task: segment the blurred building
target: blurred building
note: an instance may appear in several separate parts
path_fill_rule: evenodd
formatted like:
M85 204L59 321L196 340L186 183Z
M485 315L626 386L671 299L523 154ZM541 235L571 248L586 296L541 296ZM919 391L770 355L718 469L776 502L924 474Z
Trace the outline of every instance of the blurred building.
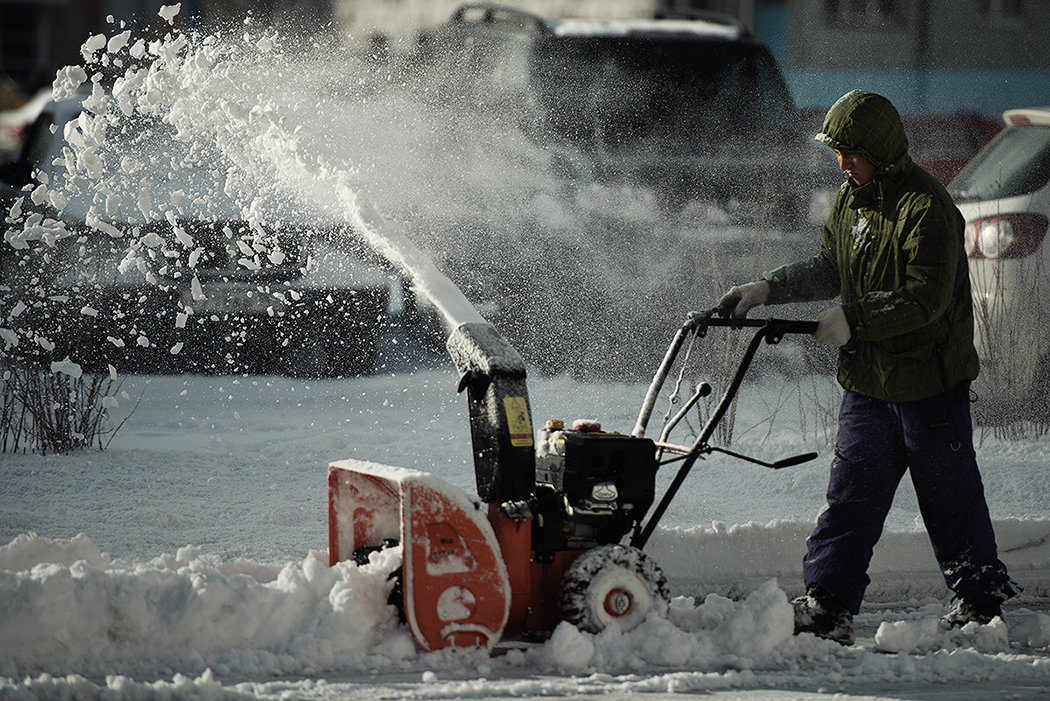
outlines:
M578 16L620 18L714 12L735 16L768 44L777 58L800 106L822 110L848 89L862 87L885 93L905 112L964 110L996 115L1006 108L1050 103L1050 54L1043 39L1050 34L1050 0L501 0L503 5L530 11L547 18ZM239 22L249 13L257 20L297 32L328 32L360 51L411 51L422 36L449 18L463 0L181 0L180 23L208 28ZM50 83L56 68L80 61L79 46L91 33L112 32L111 20L160 26L159 8L176 0L0 0L0 85L14 86L26 94Z
M997 115L1007 108L1050 104L1050 56L1045 39L1050 33L1050 3L1046 0L661 0L668 7L712 10L737 15L763 39L777 56L799 105L824 109L847 90L860 86L887 95L904 112L941 112L968 111Z
M1050 2L1043 0L826 0L818 3L790 0L788 67L797 96L815 104L829 103L851 86L862 84L891 96L905 111L943 111L963 109L997 114L1006 108L1050 104L1050 57L1045 38L1050 35Z
M769 45L780 64L800 107L822 110L848 89L862 87L887 94L904 112L974 112L997 115L1006 108L1050 103L1050 51L1046 51L1044 38L1050 34L1050 0L503 0L500 4L533 12L547 18L576 16L617 17L686 16L701 11L734 16ZM449 17L462 0L335 0L338 23L352 42L408 47L416 38Z

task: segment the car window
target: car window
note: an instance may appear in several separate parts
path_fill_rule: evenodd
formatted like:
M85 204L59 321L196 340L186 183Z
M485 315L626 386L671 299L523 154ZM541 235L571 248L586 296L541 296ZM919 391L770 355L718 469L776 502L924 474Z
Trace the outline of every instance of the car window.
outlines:
M678 39L654 40L642 37L606 37L580 36L550 38L537 50L533 67L533 84L537 86L550 128L561 137L579 141L659 138L662 144L676 148L701 142L696 136L704 134L718 138L754 136L758 131L788 129L787 118L795 109L786 92L779 87L780 76L767 54L748 45Z
M461 32L452 31L440 37L435 51L437 58L431 76L443 94L455 102L465 99L472 105L487 105L517 99L528 90L527 66L531 35L525 34L487 31Z
M1050 127L1042 126L1011 127L1003 132L960 173L952 184L951 193L958 201L988 200L1029 194L1045 186L1050 180Z

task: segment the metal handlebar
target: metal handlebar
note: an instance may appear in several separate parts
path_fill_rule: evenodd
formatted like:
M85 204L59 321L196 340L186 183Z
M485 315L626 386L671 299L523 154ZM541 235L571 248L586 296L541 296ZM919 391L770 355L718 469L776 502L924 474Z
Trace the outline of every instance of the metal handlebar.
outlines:
M729 311L717 308L704 312L692 312L677 333L647 392L633 435L643 436L656 399L686 337L692 332L702 337L710 326L757 329L729 385L712 414L689 450L671 484L645 525L638 530L631 539L631 546L642 549L701 453L713 451L708 441L727 411L737 392L761 342L776 344L788 333L802 333L811 334L817 329L817 322L777 319L758 320L720 317L715 315ZM815 453L767 465L778 468L800 463L815 458Z
M728 317L728 304L701 312L696 311L688 313L686 320L676 334L650 385L632 433L635 437L643 437L654 406L668 374L675 361L682 346L691 333L701 337L705 336L708 328L713 326L735 328L759 328L757 337L764 337L767 343L777 344L787 333L813 334L817 327L817 322L770 318L764 320Z

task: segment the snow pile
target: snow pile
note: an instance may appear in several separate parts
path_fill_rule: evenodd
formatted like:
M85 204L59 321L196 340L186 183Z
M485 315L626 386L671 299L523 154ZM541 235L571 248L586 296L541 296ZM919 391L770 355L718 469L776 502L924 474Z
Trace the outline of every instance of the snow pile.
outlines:
M399 548L374 553L368 564L358 566L349 561L329 568L326 553L313 552L300 563L271 568L245 561L223 562L187 546L174 555L135 565L111 560L83 535L65 542L26 534L0 549L0 616L6 623L0 631L0 675L15 677L39 673L102 676L107 673L169 667L200 673L208 667L224 675L290 674L352 668L367 670L409 668L419 654L405 627L398 627L396 610L386 602L392 583L387 576L400 565ZM652 666L718 669L767 663L792 635L792 610L783 592L771 581L741 603L714 594L698 607L691 598L676 598L668 619L652 618L626 634L612 627L597 635L582 633L566 623L557 628L547 646L528 652L529 662L562 673L638 671ZM440 654L424 664L443 666Z
M223 563L190 546L148 563L132 565L110 560L84 536L63 543L24 535L0 550L0 568L3 578L0 618L5 622L0 633L0 673L13 677L43 670L101 676L114 669L141 669L143 664L192 668L205 666L245 674L299 672L312 665L328 668L370 655L397 658L414 654L414 645L397 626L396 613L385 605L390 586L386 575L400 564L396 556L379 557L359 568L351 563L328 567L326 553L312 553L299 564L270 569L248 562Z
M626 673L661 667L715 670L760 666L777 660L776 650L792 638L793 618L790 603L773 580L742 602L736 602L717 595L710 596L698 606L688 597L675 598L667 619L652 615L635 629L625 633L613 625L598 634L583 633L566 622L558 625L545 647L544 656L557 672L577 674L603 672Z
M499 696L705 691L926 682L950 683L999 678L1050 683L1050 616L1012 601L1006 622L945 633L938 628L945 593L922 530L888 531L876 559L870 600L897 602L890 610L866 609L857 619L866 644L848 649L807 635L794 638L789 598L798 592L800 555L821 495L826 464L772 472L712 459L684 485L667 528L658 528L646 553L664 568L674 595L667 618L651 618L634 630L587 634L563 623L545 644L490 657L469 652L421 654L387 602L397 549L376 553L366 566L344 563L328 569L324 552L295 555L325 542L325 467L333 457L360 455L435 473L471 494L473 479L467 424L453 371L305 383L284 378L132 377L148 389L137 414L104 454L5 457L5 488L20 496L0 511L0 524L9 542L0 551L0 689L42 699L65 693L126 698L196 693L205 698L270 697L365 698L370 695L487 698ZM1041 444L993 444L981 451L995 469L995 507L1030 519L996 522L1012 573L1032 592L1043 582L1047 521L1032 518L1041 506L1027 506L1033 482L1015 479L1041 465ZM643 397L645 386L575 384L563 377L532 381L536 413L542 416L600 416L606 426L626 425L635 417L629 396ZM737 420L750 425L762 411L764 388L748 386ZM829 446L780 438L777 451L829 453ZM744 519L696 527L699 513ZM758 523L746 519L773 512L795 517ZM762 444L743 437L737 447L762 455ZM367 679L367 688L338 680ZM104 552L119 546L121 559ZM304 676L308 682L273 681Z
M884 651L928 655L883 655L859 647L847 648L806 635L794 637L791 603L775 581L768 581L741 601L710 594L701 604L688 597L675 597L667 618L651 617L629 633L615 626L591 635L562 622L543 646L511 650L492 659L477 650L421 654L386 600L391 586L388 574L400 564L398 548L373 554L369 564L327 566L325 553L313 552L300 562L272 568L245 561L223 562L189 547L147 563L132 564L111 560L84 535L64 542L26 535L0 549L0 696L43 699L55 694L80 694L86 697L135 698L146 690L161 695L198 694L203 698L256 697L267 682L224 683L218 680L293 675L320 676L326 672L419 675L428 696L484 696L522 693L522 687L545 695L568 681L511 681L524 674L578 675L600 688L679 692L753 687L760 684L793 685L812 662L832 668L829 680L840 683L898 679L944 681L990 679L1005 672L1038 682L1050 683L1050 659L1011 648L1010 639L1029 648L1049 645L1050 616L1026 611L1009 637L1004 621L947 632L937 630L937 606L914 611L909 619L881 624L875 644ZM170 681L140 682L161 670L179 670ZM107 678L105 687L88 680Z
M1002 618L997 618L986 625L971 623L957 631L943 631L937 617L889 622L883 622L876 633L875 642L879 649L889 652L902 652L909 653L949 648L959 644L979 650L992 651L1008 649L1008 629ZM1028 618L1025 624L1032 625L1032 619ZM1038 617L1034 621L1038 625Z
M595 636L564 625L542 646L494 656L420 652L385 600L397 553L388 550L361 567L346 562L330 569L321 548L326 538L325 470L332 459L355 456L431 472L471 495L474 479L465 409L452 371L436 370L338 381L306 381L269 377L130 377L125 388L143 402L108 450L69 456L6 455L0 499L0 585L0 696L44 698L75 694L97 697L303 698L468 697L813 688L847 689L882 684L1008 679L1050 685L1050 617L1037 599L1009 602L1005 637L999 624L945 634L937 626L946 594L923 531L913 526L917 507L903 486L896 523L879 544L868 605L857 619L863 645L850 648L791 633L788 599L799 592L801 554L826 481L826 461L773 472L714 457L691 475L645 552L664 569L674 595L667 619L651 619L629 633L610 629ZM1047 496L1033 476L1043 467L1043 443L990 442L980 450L1003 555L1030 597L1046 591ZM577 384L565 377L531 382L537 416L597 416L610 428L631 424L646 386ZM768 392L749 385L737 416L742 425L758 424ZM773 432L776 452L830 454L831 446ZM766 456L771 448L745 435L733 444L745 452Z
M887 652L917 653L960 647L967 647L992 652L1007 649L1012 641L1025 648L1044 649L1050 647L1050 617L1046 613L1026 611L1009 627L1002 618L996 618L987 625L968 624L960 629L947 631L940 625L939 616L943 614L943 609L935 605L929 605L918 609L902 620L881 623L875 635L876 647Z

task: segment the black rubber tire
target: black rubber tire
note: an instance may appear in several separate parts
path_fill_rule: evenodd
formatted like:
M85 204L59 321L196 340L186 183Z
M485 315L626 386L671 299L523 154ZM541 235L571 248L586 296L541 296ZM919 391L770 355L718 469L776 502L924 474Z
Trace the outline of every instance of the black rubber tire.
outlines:
M636 548L620 545L603 545L587 551L572 564L563 577L561 593L561 614L563 619L585 632L596 633L615 623L624 631L632 630L643 622L650 613L665 617L668 610L670 595L666 577L658 565Z

